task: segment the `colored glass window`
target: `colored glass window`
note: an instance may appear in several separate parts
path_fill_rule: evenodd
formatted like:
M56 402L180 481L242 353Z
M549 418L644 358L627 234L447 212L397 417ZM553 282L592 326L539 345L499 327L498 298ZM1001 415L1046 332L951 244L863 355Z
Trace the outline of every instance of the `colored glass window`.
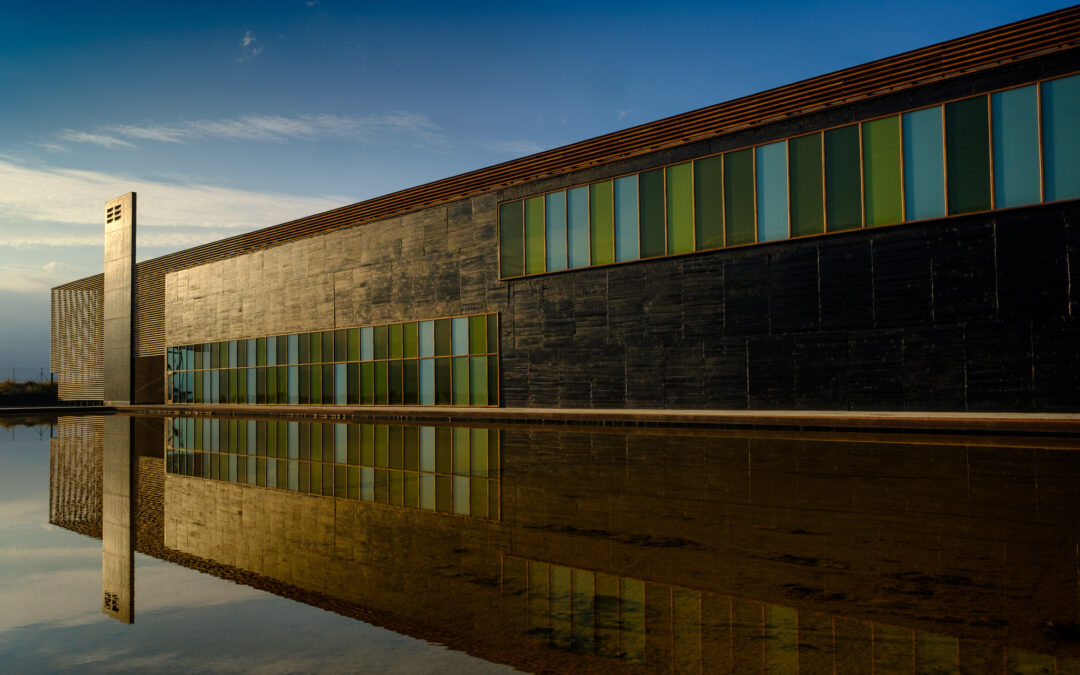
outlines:
M435 360L435 405L448 405L452 404L451 391L452 376L450 358L439 358Z
M403 326L400 324L393 324L388 327L388 339L389 345L388 354L390 359L402 359L404 346L403 341Z
M419 394L419 384L418 361L415 359L408 359L403 362L402 369L403 404L408 405L416 405L420 403Z
M994 193L995 207L1002 208L1037 203L1040 199L1038 104L1037 87L1032 85L996 93L991 96L991 116L993 147Z
M1073 76L1049 81L1042 84L1042 109L1045 199L1051 201L1080 197L1080 137L1080 76Z
M366 405L373 405L375 400L374 387L374 363L369 361L360 363L360 382L361 404Z
M421 359L419 362L419 379L420 405L435 405L435 372L433 359Z
M374 332L372 327L361 327L359 331L360 337L360 360L372 360L374 357Z
M791 236L799 236L824 232L824 213L822 135L821 133L791 139L788 144L789 164Z
M901 179L900 116L892 116L864 123L862 127L865 201L865 221L868 226L892 224L903 221L903 208Z
M386 361L376 361L374 364L374 379L375 405L387 405L389 396L388 387L388 366Z
M498 317L495 313L487 315L487 353L496 353L498 350L498 338L499 334L498 329Z
M309 363L321 363L323 360L323 355L321 333L308 333L310 353Z
M440 319L435 321L435 354L439 356L451 355L451 323L450 319Z
M499 215L500 233L500 276L505 277L521 276L524 272L524 251L523 206L521 200L500 205Z
M694 161L695 246L699 250L721 247L724 245L723 223L723 183L722 156L716 156Z
M323 372L322 367L318 365L310 366L310 391L309 400L311 404L320 404L324 401L322 395L323 389Z
M589 185L590 195L590 248L592 265L608 264L614 261L613 185L611 180Z
M546 262L548 271L562 270L567 268L567 228L566 191L551 192L545 196Z
M525 274L531 274L542 273L546 271L546 252L545 239L544 200L542 196L524 199L525 262Z
M334 366L334 403L337 405L344 405L348 403L348 381L346 364L339 363Z
M299 363L299 348L298 335L292 334L287 337L287 362L290 364L295 364ZM239 364L243 366L247 364Z
M667 241L667 253L672 254L690 252L694 249L692 169L690 162L665 168L666 191Z
M383 359L388 358L389 350L389 330L387 325L374 326L373 336L374 346L374 359Z
M638 259L639 236L638 229L638 175L633 175L614 179L614 204L616 260L621 261Z
M404 400L403 387L403 370L401 361L388 361L388 401L390 405L402 405Z
M470 370L469 403L473 405L488 405L488 400L487 384L488 380L487 368L488 364L486 357L481 356L479 357L471 357L469 360Z
M902 125L906 220L919 220L945 216L944 184L943 130L942 107L934 107L902 115Z
M333 403L335 394L334 379L335 379L334 364L324 364L322 367L322 385L323 389L322 396L322 403L329 404Z
M266 365L272 366L277 364L277 337L273 336L265 338L266 352Z
M424 357L434 356L435 352L434 339L434 321L424 321L419 323L419 356Z
M334 352L333 361L343 361L347 360L348 348L348 331L344 329L333 331L334 347Z
M296 335L298 350L298 363L310 363L309 334L302 334ZM248 365L253 365L250 361Z
M824 135L825 173L826 229L830 232L862 227L862 173L860 167L860 145L858 124L825 131Z
M641 173L639 179L640 257L647 258L665 255L666 249L665 218L664 173L663 168Z
M781 142L755 147L756 206L757 214L757 233L758 241L766 241L787 238L788 232L787 142Z
M947 179L947 202L949 215L990 209L990 173L988 112L986 95L945 104L945 132Z
M469 353L469 321L468 317L456 317L451 320L452 332L452 353L455 355L465 355Z
M358 361L360 353L359 344L359 330L355 328L347 330L347 354L345 358L350 361Z
M754 243L755 239L754 170L754 158L752 148L723 154L724 209L724 215L727 246Z
M469 324L468 328L469 338L469 353L476 354L483 354L487 353L487 316L483 315L468 317Z
M324 331L321 333L322 351L323 362L331 362L335 360L334 355L334 331Z
M359 378L359 364L350 362L347 366L347 381L346 385L347 389L347 403L350 405L357 405L360 401Z
M568 259L570 268L584 267L590 265L589 220L589 191L587 187L582 186L567 190L568 247Z
M461 357L457 357L453 359L453 391L453 401L454 405L468 405L469 401L469 359Z

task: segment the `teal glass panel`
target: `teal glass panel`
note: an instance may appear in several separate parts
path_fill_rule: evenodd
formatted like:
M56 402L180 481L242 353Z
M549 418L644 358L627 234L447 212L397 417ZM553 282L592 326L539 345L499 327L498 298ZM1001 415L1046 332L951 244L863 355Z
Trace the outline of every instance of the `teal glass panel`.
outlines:
M818 133L791 139L788 141L790 200L791 236L802 236L824 232L824 214L822 134Z
M664 169L657 169L639 174L640 258L648 258L666 255L665 192Z
M421 427L420 432L420 470L424 472L435 472L435 429L432 427Z
M334 403L337 405L347 405L348 390L347 385L348 381L346 364L339 363L334 366Z
M272 366L277 364L277 340L276 336L266 337L266 365Z
M419 323L419 356L424 357L430 357L435 355L434 336L434 321L424 321Z
M287 335L287 364L295 364L299 363L298 334Z
M756 147L755 152L757 227L758 242L788 238L788 228L787 144L783 141Z
M667 242L667 254L675 254L689 252L694 249L693 213L692 170L691 162L667 167L665 171L666 190Z
M522 200L499 205L500 246L500 277L506 277L520 276L524 274L524 244L523 207Z
M723 222L723 187L722 156L715 156L694 161L695 246L697 250L722 247L724 243Z
M299 404L299 381L298 366L290 366L288 369L288 403L294 405Z
M614 261L614 238L613 197L612 180L591 184L589 188L590 246L591 263L595 265L608 264Z
M433 511L435 510L435 476L432 474L420 474L420 508Z
M228 342L228 367L233 368L237 367L238 363L237 350L237 341L233 340Z
M468 317L457 317L452 319L452 351L453 355L467 355L469 352L469 328Z
M638 258L639 235L638 230L638 180L637 175L633 175L614 179L614 204L616 260L621 261L633 260Z
M389 350L389 331L388 326L384 325L374 326L374 359L383 359L388 358Z
M947 185L947 207L950 215L991 209L990 188L989 126L987 100L985 95L945 104L945 130Z
M257 396L257 383L256 370L252 368L246 369L247 391L247 398L246 402L249 404L255 404Z
M403 325L404 350L403 354L405 358L416 358L418 355L418 324L415 322L410 322Z
M211 368L211 363L212 359L211 354L211 345L208 343L202 345L202 368L207 369ZM255 340L251 340L248 342L254 344ZM248 349L251 349L250 345Z
M567 190L568 247L568 260L570 268L584 267L590 265L589 222L589 191L585 185Z
M904 182L906 219L911 221L945 216L943 137L942 107L934 107L902 115Z
M447 356L452 353L451 340L451 319L440 319L435 321L435 355L440 356Z
M566 191L551 192L545 196L545 208L547 271L566 270L568 263L567 254L567 228Z
M374 357L374 345L373 328L369 326L360 328L360 360L371 361Z
M1080 99L1080 74L1042 83L1042 106L1045 200L1052 201L1080 197Z
M825 131L824 136L826 212L826 230L830 232L862 227L862 180L859 125L851 125Z
M1037 86L1031 85L996 93L991 95L991 117L993 148L994 192L995 208L1003 208L1040 202L1038 111Z
M525 237L525 274L532 274L542 273L546 271L546 261L544 200L543 195L524 199Z
M903 201L901 189L901 167L900 122L899 116L892 116L864 123L862 127L864 178L865 221L868 227L898 223L903 220Z
M433 359L421 359L419 362L419 371L420 405L435 405L435 371Z
M388 386L388 366L386 361L376 361L374 364L374 379L375 405L387 405L389 397Z
M754 157L752 148L723 154L724 212L726 246L732 246L756 242L755 206L754 201L755 178L753 169Z

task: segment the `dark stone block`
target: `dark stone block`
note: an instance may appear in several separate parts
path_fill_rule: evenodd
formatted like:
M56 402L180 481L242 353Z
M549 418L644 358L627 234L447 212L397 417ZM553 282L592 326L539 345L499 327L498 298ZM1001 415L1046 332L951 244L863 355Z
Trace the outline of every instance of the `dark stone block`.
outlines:
M856 410L897 410L903 408L904 402L902 373L903 357L903 345L902 332L898 330L876 330L850 334L848 341L848 360L845 385L850 408Z
M882 328L923 325L930 323L932 318L931 275L931 258L925 228L897 228L885 236L875 238L873 245L873 281L875 325Z
M997 217L996 238L999 318L1006 319L1047 318L1065 315L1068 307L1069 270L1067 266L1065 224L1059 216L1042 212L1037 219L1020 213Z
M1034 325L1033 348L1035 409L1065 412L1080 412L1080 336L1080 320L1074 319Z
M966 325L965 346L965 362L967 389L967 409L973 411L1027 411L1033 408L1033 373L1031 324L1026 322L973 322Z
M770 326L772 334L816 330L819 324L818 264L817 247L811 244L799 244L777 247L771 251L768 268L769 284Z
M703 407L721 409L744 409L748 408L747 367L747 347L745 338L725 338L722 342L708 346L704 351L705 355L703 365Z
M794 407L795 371L793 352L794 338L790 336L762 336L747 339L749 404L750 409L781 409Z
M872 258L870 239L861 236L857 237L849 235L832 238L823 238L818 246L819 254L821 330L855 330L872 328L874 319L873 294Z
M766 335L769 327L768 255L758 251L751 255L744 255L727 262L724 267L725 301L725 334L729 336Z
M843 409L847 407L845 384L848 343L846 334L841 332L832 332L795 336L793 356L795 367L795 392L794 407L800 409Z
M905 403L904 408L910 410L928 410L932 411L963 410L965 405L964 354L964 331L959 326L908 328L903 335L903 387Z
M994 235L992 223L975 223L951 224L943 223L934 227L931 242L933 291L933 314L936 323L949 323L968 320L990 320L996 317L996 281L994 267Z

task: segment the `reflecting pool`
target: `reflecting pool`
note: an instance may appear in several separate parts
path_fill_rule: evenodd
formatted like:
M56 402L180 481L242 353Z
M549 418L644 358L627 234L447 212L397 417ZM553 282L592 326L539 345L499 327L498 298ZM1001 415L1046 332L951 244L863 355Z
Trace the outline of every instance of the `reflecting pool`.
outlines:
M474 672L505 670L568 672L731 672L1080 673L1080 439L517 425L493 427L290 418L82 416L29 421L0 431L0 663L13 672L79 670Z

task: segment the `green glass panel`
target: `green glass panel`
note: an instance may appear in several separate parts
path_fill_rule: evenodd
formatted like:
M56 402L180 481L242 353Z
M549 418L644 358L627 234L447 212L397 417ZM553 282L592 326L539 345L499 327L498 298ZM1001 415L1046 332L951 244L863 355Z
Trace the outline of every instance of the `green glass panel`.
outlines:
M991 116L993 147L994 191L995 208L1002 208L1036 203L1040 201L1038 111L1037 86L1031 85L996 93L991 96Z
M643 665L645 657L645 595L644 582L632 579L622 578L619 581L620 609L620 633L623 661L635 665Z
M386 361L374 361L375 370L374 373L375 405L387 405L389 396L388 387L388 366Z
M691 162L668 167L665 170L666 186L667 254L675 254L688 252L694 250L693 212L692 169Z
M388 362L388 391L389 395L388 402L391 405L402 405L404 401L402 374L403 369L401 360L392 360Z
M277 376L277 404L288 404L288 368L285 366L280 366L276 368Z
M470 451L470 444L471 430L466 427L454 427L452 431L452 473L459 475L469 475Z
M435 322L435 355L440 356L446 356L451 354L451 323L450 319L440 319Z
M360 386L361 398L360 403L363 405L373 405L375 400L374 387L374 366L373 362L362 362L360 365Z
M298 362L302 364L306 363L310 363L310 338L308 333L296 335L298 348L297 350Z
M568 260L570 268L584 267L590 265L589 211L589 188L584 186L567 190L568 248Z
M403 468L403 447L402 449L403 433L401 425L393 425L388 427L388 458L388 465L390 468L399 469Z
M858 124L827 130L824 135L825 169L826 229L830 232L862 227L862 177L860 151L859 129Z
M462 357L453 358L453 405L469 405L469 359Z
M419 376L418 361L414 358L403 361L402 370L403 403L406 405L419 405Z
M531 274L546 272L546 261L544 199L543 195L525 199L524 203L525 259L525 274Z
M638 226L638 175L632 175L618 178L614 180L615 252L617 261L633 260L638 258L639 237Z
M487 325L487 352L492 354L498 352L498 338L499 334L498 325L498 315L493 313L486 315Z
M726 236L725 241L727 246L755 243L756 237L754 190L755 181L753 148L723 154L724 214Z
M346 382L347 394L347 403L350 405L356 405L360 402L359 379L359 364L350 362L347 366Z
M228 403L233 404L238 403L238 374L236 370L229 370L228 373L229 382L228 391Z
M821 133L791 139L788 144L790 197L791 236L800 236L824 232L824 215L822 135Z
M499 205L500 255L500 276L505 278L524 275L524 244L523 221L523 205L521 200Z
M469 329L469 344L468 353L475 354L482 354L487 353L487 318L485 314L476 316L468 317Z
M590 252L592 265L611 264L614 260L613 186L610 180L589 185L590 227Z
M420 435L418 427L412 425L403 428L403 468L410 471L415 471L419 470L419 449Z
M439 358L435 360L435 405L449 405L452 403L451 390L452 382L451 363L449 358Z
M420 508L434 511L436 507L435 498L435 476L431 474L420 474Z
M665 255L666 251L665 216L666 209L664 191L664 169L657 169L639 174L640 257L647 258Z
M361 425L361 464L365 466L374 466L375 438L375 425L369 424Z
M322 404L333 404L335 400L335 389L334 384L335 376L333 364L324 364L322 367Z
M757 212L757 233L758 241L768 241L788 238L788 188L787 181L788 167L786 142L780 142L755 147L756 206Z
M322 345L322 354L324 362L330 362L334 361L334 331L324 331L321 333Z
M568 264L567 253L567 224L566 191L551 192L545 196L545 219L547 270L553 271L566 269Z
M306 365L299 367L299 403L302 405L310 404L310 373L311 367Z
M435 451L436 457L434 469L436 473L452 473L452 429L445 427L440 427L435 430Z
M435 506L437 512L452 512L453 508L453 495L452 484L453 478L450 476L436 476L436 502Z
M393 324L388 327L389 339L389 358L394 359L400 359L403 355L403 326L400 324Z
M941 106L903 114L902 128L904 156L905 218L910 221L940 217L945 215L944 185L943 126Z
M196 371L194 374L194 402L199 403L204 402L202 394L204 371Z
M1041 85L1042 99L1043 143L1044 163L1045 199L1051 201L1080 197L1080 112L1080 74L1045 82Z
M990 200L989 125L986 95L945 104L945 129L948 214L955 214L986 210L991 207Z
M404 358L416 358L418 355L418 324L415 322L405 323L403 328L404 350Z
M389 426L385 425L374 425L374 466L384 468L389 467L390 441Z
M344 329L333 331L333 357L327 360L338 361L343 361L347 360L348 346L348 331Z
M699 250L722 247L724 244L723 219L723 156L715 156L694 161L695 237L695 247Z
M266 368L258 368L255 370L256 374L256 403L261 405L266 404L267 400Z
M488 378L487 386L488 398L488 405L499 406L499 378L498 357L494 355L488 357L488 366L487 370Z
M277 365L285 365L288 361L288 344L286 336L278 336L276 342L277 355L276 362Z
M900 116L892 116L864 123L862 129L865 197L865 221L868 226L893 224L903 221L903 202L901 188Z
M323 401L322 391L323 393L323 370L321 365L310 366L310 395L309 400L311 404L321 404Z
M323 355L321 333L310 333L308 335L310 346L310 363L321 363L323 360Z
M418 508L419 504L419 479L418 474L406 471L403 475L403 505L412 508Z
M373 332L374 346L374 359L383 359L388 358L389 348L389 327L386 325L374 326Z
M256 338L256 366L262 366L266 365L266 338Z
M487 370L488 363L486 357L473 357L469 359L470 367L470 378L469 403L472 405L488 405L488 400L487 383L488 379Z
M347 359L350 361L358 361L360 353L359 346L359 330L356 328L352 328L347 330Z

